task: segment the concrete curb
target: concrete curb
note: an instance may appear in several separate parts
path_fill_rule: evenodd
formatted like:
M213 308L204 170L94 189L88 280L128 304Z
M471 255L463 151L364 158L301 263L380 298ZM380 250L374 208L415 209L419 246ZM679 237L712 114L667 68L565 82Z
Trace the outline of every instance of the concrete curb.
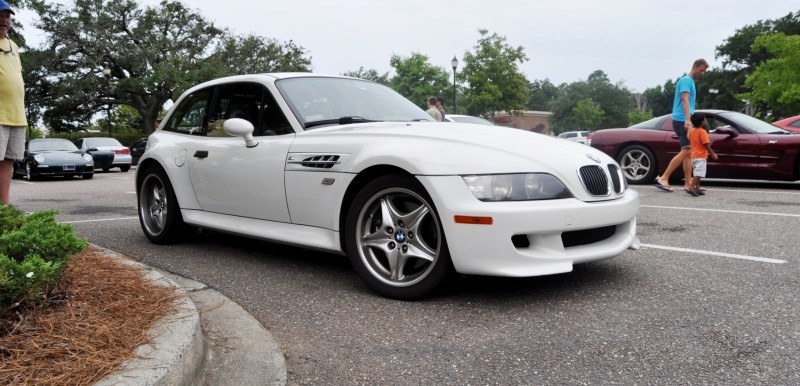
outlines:
M285 359L277 343L265 328L243 308L225 296L201 283L136 262L111 250L90 244L90 248L124 264L143 269L143 275L157 284L175 288L179 295L176 300L176 311L169 315L151 330L152 342L136 349L136 357L123 363L116 372L104 378L94 385L104 386L124 384L139 385L285 385L287 377Z

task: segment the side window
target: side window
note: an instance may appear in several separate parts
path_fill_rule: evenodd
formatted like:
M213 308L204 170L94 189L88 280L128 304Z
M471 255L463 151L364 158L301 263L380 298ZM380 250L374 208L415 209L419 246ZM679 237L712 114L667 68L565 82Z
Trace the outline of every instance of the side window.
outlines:
M196 135L204 135L207 130L205 119L209 98L211 94L211 89L205 89L194 93L183 100L171 116L164 128L164 130Z
M264 103L262 113L261 128L260 135L282 135L295 133L283 112L278 105L271 93L265 90L264 95Z
M209 136L229 136L222 128L223 123L228 119L237 118L248 120L256 129L260 125L262 106L263 87L257 84L247 83L238 83L219 86L217 90L217 94L209 113ZM257 131L253 134L257 135Z
M795 127L800 128L800 120L798 120L790 124L791 127Z
M716 117L708 116L706 118L707 123L707 127L706 127L708 131L714 133L717 128L724 127L730 128L733 127L730 122L721 119ZM740 132L740 134L750 134L745 132Z

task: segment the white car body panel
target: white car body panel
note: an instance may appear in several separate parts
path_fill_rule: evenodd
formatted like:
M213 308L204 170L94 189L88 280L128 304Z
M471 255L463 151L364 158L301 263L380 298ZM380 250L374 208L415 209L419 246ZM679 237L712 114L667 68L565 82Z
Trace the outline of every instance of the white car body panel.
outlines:
M607 165L617 165L614 160L598 150L572 142L516 129L456 123L412 122L381 122L323 126L306 131L277 91L274 80L287 77L316 75L273 74L240 76L213 81L194 88L178 99L176 106L193 90L216 84L244 81L262 83L275 97L296 134L279 136L256 136L257 146L249 149L241 137L206 137L162 131L163 126L150 137L139 165L156 163L163 167L173 187L185 222L191 225L343 254L340 226L347 190L359 174L371 168L389 166L416 177L427 190L439 215L455 269L460 273L508 276L532 276L572 271L573 264L612 257L636 244L636 216L639 205L638 194L630 189L597 196L588 193L579 176L579 167L597 166L608 174ZM561 181L575 198L536 201L482 202L473 195L461 176L505 173L547 173ZM585 245L564 247L561 233L616 226L613 236ZM329 168L306 166L292 161L311 155L339 155L338 162ZM492 217L493 225L462 224L454 222L455 215ZM514 236L528 238L529 247L517 247L510 239ZM193 157L197 150L209 151L206 159Z

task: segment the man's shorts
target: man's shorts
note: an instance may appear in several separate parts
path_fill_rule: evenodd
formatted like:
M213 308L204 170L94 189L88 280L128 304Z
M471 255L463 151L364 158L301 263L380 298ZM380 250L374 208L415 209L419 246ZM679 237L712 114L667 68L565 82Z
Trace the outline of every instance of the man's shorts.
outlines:
M693 172L693 176L696 177L705 178L706 174L707 166L707 159L703 158L696 158L692 160Z
M685 126L685 122L673 121L673 130L678 136L681 149L690 149L690 143L688 139L687 132Z
M9 159L22 160L24 156L25 142L25 126L12 126L0 125L0 156L4 159Z

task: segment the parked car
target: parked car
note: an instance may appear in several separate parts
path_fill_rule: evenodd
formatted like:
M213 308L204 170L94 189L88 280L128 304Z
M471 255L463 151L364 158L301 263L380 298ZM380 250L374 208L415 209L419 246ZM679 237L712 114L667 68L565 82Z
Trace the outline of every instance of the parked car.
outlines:
M130 149L132 160L132 165L137 165L139 160L141 156L144 152L146 148L147 142L147 137L143 137L136 140L131 144Z
M780 128L742 113L720 110L697 110L706 115L711 146L719 156L718 160L709 159L706 178L795 181L800 179L800 135L794 135ZM631 183L650 183L665 170L669 162L680 149L677 135L673 132L671 115L666 115L646 121L625 129L609 129L597 131L593 137L592 146L611 156L618 161L627 180ZM681 177L683 173L680 169L674 174L676 178Z
M155 244L174 243L186 225L348 255L357 274L370 288L387 297L409 299L423 296L442 282L451 270L466 274L522 277L570 272L574 264L613 257L638 243L636 236L637 192L629 190L615 161L595 148L576 148L551 137L516 129L459 123L441 124L387 86L363 80L305 73L240 75L203 83L188 90L172 106L160 128L150 136L136 173L138 212L144 235Z
M69 178L76 176L81 176L85 179L92 179L94 172L94 165L92 157L88 154L82 152L71 142L65 139L48 138L46 139L32 139L26 142L24 159L15 161L13 165L12 177L17 178L24 176L29 180L34 180L49 176L63 176Z
M76 140L76 144L82 151L90 154L94 157L99 154L101 159L95 159L95 168L101 169L105 172L108 172L110 168L119 167L122 172L128 172L132 164L131 150L127 147L123 146L117 139L109 137L89 137ZM113 157L111 163L105 162L107 152L113 152Z
M564 132L558 135L558 138L566 139L586 145L591 145L592 138L593 132L591 131L567 131L569 132Z
M474 116L465 115L449 114L445 114L445 121L449 122L470 123L484 125L489 125L494 126L495 124L483 118Z
M777 126L785 130L796 133L800 133L800 115L791 117L787 118L774 122L773 121L773 125Z

